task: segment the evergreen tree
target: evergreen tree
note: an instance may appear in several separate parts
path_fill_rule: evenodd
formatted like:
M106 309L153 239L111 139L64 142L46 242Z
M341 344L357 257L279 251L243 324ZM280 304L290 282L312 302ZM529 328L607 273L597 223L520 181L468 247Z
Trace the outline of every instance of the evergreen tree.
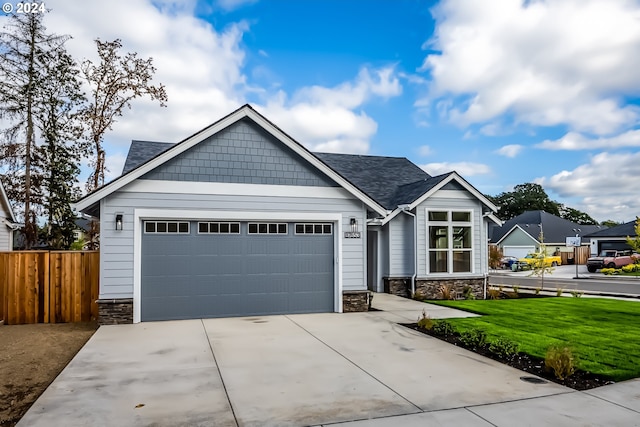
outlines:
M38 144L36 132L36 111L42 99L41 89L49 83L42 80L45 74L43 70L49 59L49 53L62 45L67 38L48 34L42 22L43 14L14 14L0 36L0 116L8 126L2 130L0 145L0 164L5 174L8 197L13 201L19 216L24 222L25 248L31 248L38 240L37 217L43 213L44 197L43 185L46 168L42 147Z
M47 217L47 224L44 230L44 239L50 247L58 249L68 249L74 241L75 217L70 205L80 194L78 176L80 172L79 163L83 154L88 156L88 145L81 143L83 131L80 119L80 112L85 100L78 77L79 71L74 60L63 48L59 48L49 53L49 61L44 71L43 80L48 83L42 89L42 101L37 110L38 121L44 143L42 149L47 170L44 180L45 193L44 198L44 207Z

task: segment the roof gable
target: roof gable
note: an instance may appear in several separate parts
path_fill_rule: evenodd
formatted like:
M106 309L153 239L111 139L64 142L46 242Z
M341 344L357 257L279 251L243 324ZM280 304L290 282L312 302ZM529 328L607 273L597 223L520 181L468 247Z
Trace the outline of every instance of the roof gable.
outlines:
M161 165L143 175L140 179L179 181L256 184L327 187L337 187L336 182L314 167L284 144L265 132L250 119L244 118L202 141L198 144L168 160Z
M544 240L545 243L554 244L564 244L567 237L574 236L578 234L583 237L602 226L588 225L580 225L541 210L527 211L505 222L502 227L495 227L490 241L499 243L517 226L538 241L540 233L543 230Z
M292 151L308 162L311 166L317 168L319 172L325 175L375 211L382 215L386 214L386 209L365 193L332 169L284 132L247 104L204 129L167 149L159 154L84 197L74 204L77 210L85 212L95 212L97 204L100 200L191 148L235 123L245 118L252 120L256 125L281 142Z

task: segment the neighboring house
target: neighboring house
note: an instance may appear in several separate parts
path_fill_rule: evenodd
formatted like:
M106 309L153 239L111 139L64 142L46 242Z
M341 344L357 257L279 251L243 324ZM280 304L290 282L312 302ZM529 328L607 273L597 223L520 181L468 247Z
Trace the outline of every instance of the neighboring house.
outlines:
M122 176L77 201L76 209L100 219L101 253L99 304L101 323L121 323L157 320L292 313L366 311L370 291L387 291L407 295L414 290L433 294L443 282L469 287L482 297L488 270L487 238L488 222L497 221L495 206L455 172L433 178L405 158L312 153L247 105L177 144L133 140Z
M548 254L557 253L572 253L574 248L566 246L566 238L578 235L581 239L581 245L589 245L589 240L586 235L605 228L598 225L583 225L577 224L541 210L527 211L507 221L500 227L493 227L491 235L491 243L497 245L502 251L504 256L513 256L521 258L530 253L538 252L540 247L540 234L543 230L544 241Z
M16 222L11 205L5 191L1 181L0 182L0 251L11 251L13 248L13 236L14 232L19 226Z
M635 220L620 225L598 231L587 235L590 240L590 251L591 255L598 255L604 250L628 250L632 248L626 243L627 237L635 237Z

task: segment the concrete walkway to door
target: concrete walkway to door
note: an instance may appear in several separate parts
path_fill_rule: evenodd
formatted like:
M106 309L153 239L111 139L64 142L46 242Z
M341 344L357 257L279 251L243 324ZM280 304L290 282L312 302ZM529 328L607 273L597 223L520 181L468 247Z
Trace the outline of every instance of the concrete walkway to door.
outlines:
M425 307L432 317L443 313L436 307L377 293L373 306L390 311L343 314L336 313L158 322L101 327L61 374L26 414L19 426L257 426L291 426L348 424L354 426L437 425L465 426L562 425L636 425L640 418L639 381L632 381L587 392L577 392L552 383L532 384L521 380L522 372L398 325L397 322L415 321Z

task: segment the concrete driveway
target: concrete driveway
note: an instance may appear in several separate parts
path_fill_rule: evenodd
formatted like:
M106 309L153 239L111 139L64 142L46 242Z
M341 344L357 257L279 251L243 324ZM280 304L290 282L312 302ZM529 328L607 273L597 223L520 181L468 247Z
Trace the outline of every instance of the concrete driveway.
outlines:
M638 394L640 382L630 382L614 386L627 389L599 389L589 394L574 391L552 383L534 384L521 381L522 372L403 327L395 322L415 321L424 307L432 317L462 316L468 314L377 293L373 305L386 310L366 313L297 315L160 322L101 327L74 359L21 420L18 426L295 426L346 423L353 426L420 425L574 425L638 425L640 406L638 400L624 396Z

